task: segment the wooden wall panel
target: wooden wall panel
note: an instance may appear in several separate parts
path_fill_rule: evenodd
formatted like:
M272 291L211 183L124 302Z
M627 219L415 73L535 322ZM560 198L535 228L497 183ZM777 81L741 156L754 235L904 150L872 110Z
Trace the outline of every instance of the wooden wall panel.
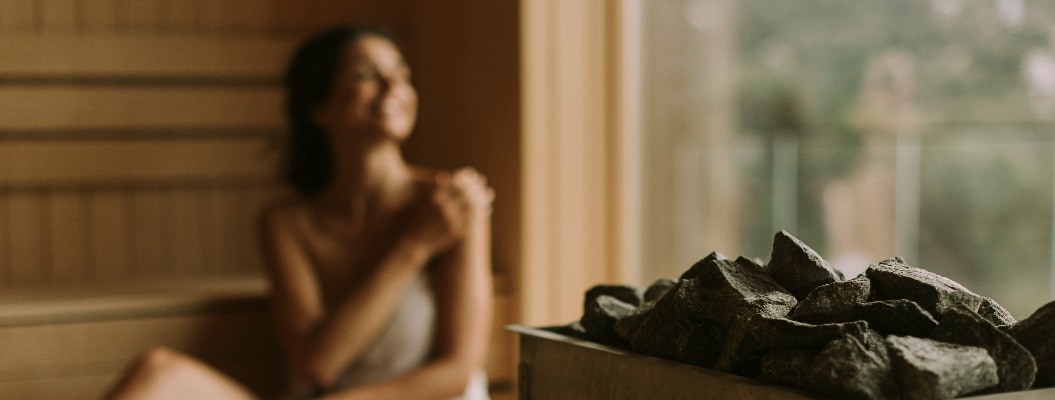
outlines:
M235 138L225 139L136 140L132 139L43 141L33 140L14 140L0 141L0 184L9 187L35 187L149 183L153 182L234 181L265 181L273 168L274 159L267 156L268 138Z
M201 0L166 0L163 4L165 11L161 13L163 19L162 23L165 28L169 30L189 32L195 30L200 27L201 22L198 16L199 13Z
M0 89L0 129L22 130L63 129L138 128L246 127L267 128L281 125L281 91L273 88L236 88L232 89L208 87L151 88L147 87L67 87L7 86Z
M33 31L36 27L37 2L33 0L6 0L0 2L0 33L19 32L26 32Z
M241 217L236 219L234 225L228 228L236 231L232 235L235 239L231 247L237 251L240 257L236 260L238 264L227 266L235 271L261 271L259 267L263 262L258 245L257 226L259 211L279 193L279 189L272 186L248 186L243 190L247 193L244 201L237 212Z
M624 282L625 260L620 252L613 250L627 234L614 216L622 215L618 202L611 201L609 196L622 190L618 158L610 154L617 147L618 132L612 132L618 108L612 105L621 83L612 72L618 37L609 33L610 15L617 15L617 2L540 2L521 2L522 88L521 170L531 172L523 174L521 223L522 247L518 283L521 322L530 325L547 325L574 319L582 311L570 306L579 303L585 290L596 284Z
M133 257L132 267L136 276L142 276L163 273L171 270L171 249L166 245L170 242L168 224L171 219L171 211L168 205L168 197L164 190L156 188L146 187L132 193L131 209L132 217L132 229L135 233L128 244Z
M120 8L124 3L120 0L91 0L90 2L86 1L82 1L78 3L77 13L79 30L82 32L94 33L107 32L111 33L118 29Z
M47 234L41 221L45 217L43 195L37 191L27 193L15 193L7 195L7 221L10 225L8 242L10 253L6 286L15 285L34 285L44 283L47 275L44 250L47 245Z
M202 250L205 256L209 271L224 270L238 263L230 251L232 238L239 236L252 235L252 230L245 230L227 229L234 225L225 222L232 220L227 216L236 215L235 209L228 208L223 200L230 191L217 185L208 187L202 189L203 203L201 218L204 224L202 235L203 239L203 245Z
M11 224L9 213L9 206L11 198L7 192L7 190L0 184L0 287L9 285L12 260L11 247L12 249L11 234L10 236L12 222Z
M272 12L274 0L233 0L231 1L236 7L236 12L235 27L241 30L252 32L266 29L271 26L273 14Z
M22 33L0 35L0 54L13 55L18 57L0 57L0 75L47 77L78 77L84 79L101 78L190 78L233 79L235 84L248 79L277 87L278 80L296 43L296 38L285 37L235 36L196 34L135 34L123 32L107 33L91 33L73 35Z
M39 31L49 33L76 33L78 26L77 5L76 0L49 0L36 3L41 7L38 15L40 27Z
M176 277L212 276L233 273L261 273L255 231L256 216L260 209L275 193L270 187L254 185L229 187L217 185L200 187L172 187L129 189L39 190L17 191L0 196L0 220L5 222L0 237L0 261L0 287L77 282L119 281L135 277L171 276Z
M90 233L92 273L95 279L105 281L113 281L126 277L131 268L131 258L127 248L133 234L130 228L128 212L130 208L125 193L105 191L92 194L90 201L90 207L88 211L92 222Z
M275 6L273 0L208 0L205 4L202 23L206 29L233 32L233 33L256 32L269 29L272 25L273 10Z
M240 22L239 11L237 1L223 0L208 0L204 2L202 9L200 25L206 30L219 31L233 26L237 26Z
M276 195L275 189L268 187L241 187L219 193L214 201L217 203L216 210L235 216L229 223L218 225L214 233L217 237L227 238L223 247L217 257L217 261L221 270L240 271L245 272L260 271L261 259L257 239L257 228L258 212L263 206L266 201Z
M90 238L93 222L88 213L87 195L80 191L54 192L48 198L47 220L43 222L49 226L51 237L49 241L51 252L51 279L56 282L73 282L86 279L90 279L93 275L88 262L90 253L87 244Z
M163 7L168 5L162 0L143 0L127 1L127 0L120 3L119 15L121 15L122 27L134 31L153 31L157 30L164 25Z
M202 250L206 239L202 234L203 221L200 210L204 206L202 196L195 191L185 190L176 190L169 194L172 214L178 218L170 220L169 230L172 264L176 273L180 275L194 276L204 272L205 255Z

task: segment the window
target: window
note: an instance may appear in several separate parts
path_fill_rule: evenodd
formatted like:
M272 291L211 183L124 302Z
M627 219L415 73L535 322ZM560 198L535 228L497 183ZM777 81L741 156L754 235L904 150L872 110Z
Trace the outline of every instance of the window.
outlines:
M979 294L993 297L1021 319L1052 298L1053 231L1055 176L1055 3L1020 0L843 1L839 0L674 0L641 3L642 101L642 280L676 276L712 250L767 260L774 232L784 229L806 242L836 267L853 277L872 263L899 254L910 264L950 277Z

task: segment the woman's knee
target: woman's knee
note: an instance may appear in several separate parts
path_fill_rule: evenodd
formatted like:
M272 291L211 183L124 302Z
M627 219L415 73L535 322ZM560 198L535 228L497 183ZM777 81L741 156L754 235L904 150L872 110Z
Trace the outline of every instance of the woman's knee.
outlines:
M137 370L143 373L152 374L166 374L178 371L184 368L191 363L188 357L175 350L164 347L156 347L147 351L142 355L137 364Z

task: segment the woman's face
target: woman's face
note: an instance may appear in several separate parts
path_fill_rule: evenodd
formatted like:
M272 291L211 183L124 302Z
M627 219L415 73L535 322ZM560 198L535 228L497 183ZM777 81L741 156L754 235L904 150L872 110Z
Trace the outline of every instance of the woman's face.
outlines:
M317 124L331 135L345 136L346 138L367 140L384 138L403 140L408 137L415 123L417 111L417 94L410 80L410 71L397 47L390 40L377 36L364 36L349 45L337 70L329 98L316 109L313 115Z

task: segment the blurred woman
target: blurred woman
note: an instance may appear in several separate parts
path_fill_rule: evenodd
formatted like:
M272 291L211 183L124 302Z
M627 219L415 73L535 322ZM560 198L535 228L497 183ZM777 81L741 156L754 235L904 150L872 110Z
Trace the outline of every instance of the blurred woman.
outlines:
M440 171L407 164L400 149L415 125L418 101L408 68L397 45L384 32L361 27L343 27L323 33L307 42L296 54L286 74L287 114L291 127L286 178L292 191L264 209L260 225L261 244L270 280L275 322L288 360L288 398L365 399L487 399L486 380L482 373L487 346L491 312L490 215L493 192L482 175L471 169ZM113 393L113 399L256 398L249 390L201 362L170 350L160 349L147 354Z

